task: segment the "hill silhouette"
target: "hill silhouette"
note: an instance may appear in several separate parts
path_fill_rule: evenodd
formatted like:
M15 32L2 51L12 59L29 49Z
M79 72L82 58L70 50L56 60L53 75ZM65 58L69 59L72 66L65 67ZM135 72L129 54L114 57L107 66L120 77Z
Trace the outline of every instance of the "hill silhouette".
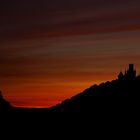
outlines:
M131 108L133 110L138 108L139 106L140 83L140 76L136 76L136 70L134 70L134 66L133 64L129 64L129 66L128 70L123 74L121 71L117 79L110 82L108 81L99 85L94 85L75 96L62 102L62 103L57 105L51 109L60 112L79 112L88 113L102 111L120 110L124 111L123 110L127 111L128 109L130 112Z
M73 97L62 102L62 103L52 107L44 109L35 109L17 108L11 107L11 105L4 99L3 98L1 94L0 95L0 110L6 110L10 109L14 112L27 113L42 113L46 114L53 113L69 113L73 112L80 113L90 113L109 112L114 110L116 111L118 110L123 112L124 111L136 110L139 109L139 105L140 83L140 76L136 76L136 70L134 70L134 65L129 63L129 67L127 71L119 73L118 78L112 81L108 81L99 85L94 85Z
M7 101L0 95L0 111L1 125L4 121L4 126L0 128L5 128L7 122L9 124L6 128L6 133L8 128L10 128L10 133L13 127L20 131L24 128L22 136L26 134L31 134L31 130L33 130L32 136L36 136L35 134L41 131L41 137L42 135L42 130L48 139L48 134L51 134L51 139L53 135L58 138L58 134L62 134L66 138L74 134L78 134L78 139L81 135L82 139L84 133L87 138L91 133L90 138L92 137L96 138L97 133L97 138L102 135L104 139L106 135L111 137L111 138L115 137L119 135L121 139L123 134L125 138L129 133L133 135L132 137L137 136L136 133L131 132L135 131L139 133L138 129L140 116L139 113L140 100L139 102L140 86L140 76L136 76L136 72L134 69L133 65L129 65L129 69L125 73L121 72L119 73L118 78L112 81L108 81L99 85L94 85L88 88L82 92L73 97L62 102L62 103L47 109L47 108L38 109L32 108L33 109L11 107ZM18 132L14 130L14 134L19 137ZM6 111L3 113L1 113L1 109ZM47 128L53 132L51 133L47 130ZM63 134L67 134L66 136Z

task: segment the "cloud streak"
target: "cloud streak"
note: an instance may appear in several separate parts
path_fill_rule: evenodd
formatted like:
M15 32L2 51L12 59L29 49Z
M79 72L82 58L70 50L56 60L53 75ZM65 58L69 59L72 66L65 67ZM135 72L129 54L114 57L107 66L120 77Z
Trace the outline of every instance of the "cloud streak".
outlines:
M1 39L21 39L45 37L47 38L57 36L55 37L76 35L83 34L89 34L109 32L116 32L134 30L140 30L140 20L139 18L140 10L139 6L140 2L136 0L132 1L125 1L127 0L119 1L111 1L109 0L105 1L101 0L100 2L95 0L93 1L87 0L89 1L78 1L80 0L68 2L67 3L62 0L58 2L56 0L52 2L39 1L29 2L24 1L12 3L8 5L6 4L1 5L1 13L0 17L1 17L0 29Z

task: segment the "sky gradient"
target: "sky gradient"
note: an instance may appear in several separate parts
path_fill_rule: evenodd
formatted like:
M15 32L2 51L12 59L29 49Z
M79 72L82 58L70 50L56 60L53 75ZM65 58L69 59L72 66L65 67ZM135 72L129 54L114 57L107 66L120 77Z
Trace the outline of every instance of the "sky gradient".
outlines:
M140 0L134 0L73 0L69 1L61 0L16 0L11 1L9 0L0 2L0 81L0 88L3 92L4 96L15 106L30 107L49 107L58 103L65 99L70 97L78 93L91 85L116 78L119 71L125 69L129 63L133 63L137 66L138 75L140 70Z

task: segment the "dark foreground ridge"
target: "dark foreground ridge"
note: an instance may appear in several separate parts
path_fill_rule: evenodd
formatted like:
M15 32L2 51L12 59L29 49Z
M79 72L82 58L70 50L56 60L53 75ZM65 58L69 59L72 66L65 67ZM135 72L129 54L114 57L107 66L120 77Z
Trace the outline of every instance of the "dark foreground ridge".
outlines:
M62 102L62 103L47 109L36 109L16 108L12 107L2 96L0 93L0 111L14 112L19 113L17 112L24 113L36 113L41 114L41 113L45 114L58 113L95 113L111 111L118 111L118 110L123 112L126 111L139 110L139 106L140 102L139 100L140 88L140 76L136 76L136 70L134 70L134 65L130 63L128 70L127 70L123 73L124 72L120 72L117 79L112 81L108 81L99 85L94 85L82 92L73 97Z
M0 90L0 111L9 111L12 107L9 102L4 99Z

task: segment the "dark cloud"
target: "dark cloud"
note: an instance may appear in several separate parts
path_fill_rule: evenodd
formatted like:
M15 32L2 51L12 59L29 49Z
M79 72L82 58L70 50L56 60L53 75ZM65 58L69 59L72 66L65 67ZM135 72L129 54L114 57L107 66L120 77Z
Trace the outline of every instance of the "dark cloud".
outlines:
M0 34L1 40L6 39L14 39L18 38L21 39L33 37L49 37L54 35L56 36L68 34L72 35L73 34L78 34L91 32L92 33L96 32L96 30L100 29L105 31L109 30L118 31L114 28L116 28L120 31L125 26L134 26L140 24L139 13L140 15L140 1L136 0L119 0L115 1L109 0L80 0L69 1L59 0L53 0L49 1L41 0L42 1L37 0L31 1L24 0L19 1L15 0L16 1L8 1L0 3L0 16L1 20L0 27ZM76 32L71 33L70 30L74 30ZM120 30L118 29L120 26Z

